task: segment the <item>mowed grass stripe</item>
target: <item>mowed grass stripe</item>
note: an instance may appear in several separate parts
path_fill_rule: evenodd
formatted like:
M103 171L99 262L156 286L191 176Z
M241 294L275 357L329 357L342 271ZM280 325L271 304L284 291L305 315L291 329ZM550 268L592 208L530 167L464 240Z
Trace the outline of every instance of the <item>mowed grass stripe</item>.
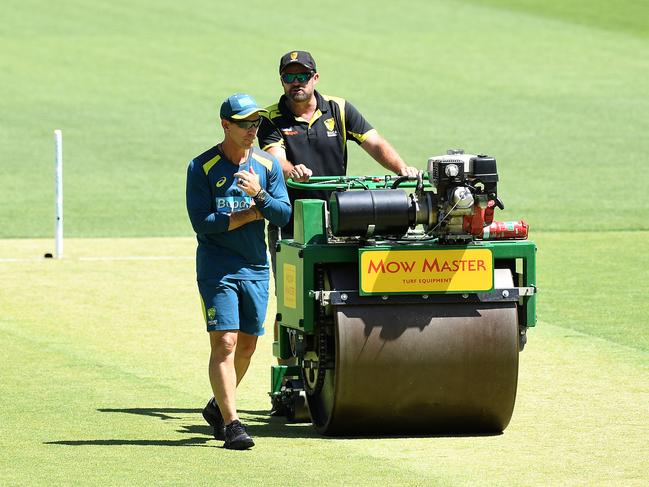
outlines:
M535 0L462 0L466 2L492 8L499 8L572 23L578 26L585 26L615 31L616 32L645 38L649 36L649 25L646 20L649 9L645 2L634 0L623 0L616 3L613 9L607 0L572 0L568 1L554 0L545 1L541 3Z

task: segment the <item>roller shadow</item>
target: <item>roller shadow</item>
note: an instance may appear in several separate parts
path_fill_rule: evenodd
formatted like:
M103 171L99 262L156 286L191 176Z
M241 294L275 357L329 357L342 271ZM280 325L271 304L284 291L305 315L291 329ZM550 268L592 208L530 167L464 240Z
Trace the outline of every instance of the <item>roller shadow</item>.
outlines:
M203 409L183 408L100 408L96 411L103 413L114 413L131 414L156 418L163 421L179 421L192 424L180 424L176 432L188 436L178 439L169 440L143 439L102 439L46 441L42 444L55 445L78 446L125 446L129 445L142 446L199 447L214 447L209 441L214 441L212 427L204 423L201 413ZM276 417L270 417L268 410L244 410L239 410L248 431L252 437L303 438L319 437L310 424L287 424L284 418ZM220 440L215 443L221 445ZM189 418L188 414L195 417Z
M452 438L470 438L491 437L495 437L503 435L503 432L497 432L485 433L478 432L474 433L444 433L414 434L392 434L370 435L341 435L333 437L325 437L321 436L321 438L329 440L345 440L392 439L419 439Z

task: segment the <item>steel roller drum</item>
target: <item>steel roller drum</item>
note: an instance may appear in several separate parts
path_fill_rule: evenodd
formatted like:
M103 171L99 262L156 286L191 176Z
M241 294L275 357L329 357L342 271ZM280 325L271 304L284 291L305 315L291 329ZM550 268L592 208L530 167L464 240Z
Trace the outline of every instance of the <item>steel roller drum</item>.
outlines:
M307 396L313 424L319 432L326 435L338 435L456 433L494 433L503 431L510 421L515 401L518 371L518 321L515 303L440 304L359 306L338 306L333 309L335 344L335 368L326 370L322 390ZM328 272L332 289L348 289L355 273L343 268ZM511 272L506 269L495 269L495 288L514 287Z

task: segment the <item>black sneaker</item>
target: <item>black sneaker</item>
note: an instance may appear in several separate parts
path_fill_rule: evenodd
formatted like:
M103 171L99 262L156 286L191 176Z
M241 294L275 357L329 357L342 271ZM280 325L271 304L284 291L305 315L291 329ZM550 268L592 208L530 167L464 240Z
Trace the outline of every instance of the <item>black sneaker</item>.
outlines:
M244 425L238 420L236 420L225 426L225 438L224 449L244 450L254 446L254 441L247 433Z
M213 432L215 439L220 440L225 440L225 427L223 417L213 396L208 402L204 409L203 408L202 414L207 423L211 425L214 429Z

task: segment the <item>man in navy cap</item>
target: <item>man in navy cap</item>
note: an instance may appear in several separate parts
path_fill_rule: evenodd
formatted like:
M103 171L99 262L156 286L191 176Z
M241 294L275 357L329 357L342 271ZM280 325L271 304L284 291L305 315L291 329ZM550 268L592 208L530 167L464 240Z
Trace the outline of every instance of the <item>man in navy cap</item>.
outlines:
M259 107L250 95L234 94L221 104L220 117L225 139L191 161L187 171L186 203L190 220L198 241L196 260L197 278L203 311L210 338L209 378L214 396L204 411L205 418L214 428L214 438L225 440L224 447L231 449L247 449L255 444L239 420L236 408L236 388L248 369L259 336L263 334L268 298L269 269L264 232L264 219L280 227L289 221L291 209L280 164L275 157L253 146L264 109Z

